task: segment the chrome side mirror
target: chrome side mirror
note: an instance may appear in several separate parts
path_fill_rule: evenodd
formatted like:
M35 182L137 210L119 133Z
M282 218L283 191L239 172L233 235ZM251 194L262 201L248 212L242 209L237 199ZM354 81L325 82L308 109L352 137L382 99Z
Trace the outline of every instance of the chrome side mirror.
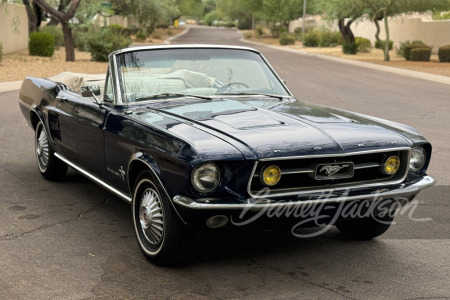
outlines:
M94 103L98 105L102 105L102 104L97 97L98 96L102 95L101 94L100 86L98 85L92 85L88 86L83 86L81 90L81 93L83 97L94 97Z

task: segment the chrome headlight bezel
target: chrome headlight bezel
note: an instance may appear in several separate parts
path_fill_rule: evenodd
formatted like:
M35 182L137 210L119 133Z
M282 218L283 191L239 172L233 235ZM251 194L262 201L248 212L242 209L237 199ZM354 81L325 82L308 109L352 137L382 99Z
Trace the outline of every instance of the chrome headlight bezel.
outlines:
M411 148L410 154L409 169L410 172L418 172L424 167L426 163L427 155L425 150L422 146L419 146Z
M206 162L195 166L191 174L191 183L195 190L199 192L204 194L213 192L220 184L221 176L220 168L215 163L211 162ZM204 179L209 176L213 179L209 181Z

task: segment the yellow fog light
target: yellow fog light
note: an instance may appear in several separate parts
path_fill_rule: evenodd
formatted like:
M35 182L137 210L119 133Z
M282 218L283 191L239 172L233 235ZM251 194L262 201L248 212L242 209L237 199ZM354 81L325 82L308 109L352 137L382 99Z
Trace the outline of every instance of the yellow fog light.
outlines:
M396 156L392 156L388 158L387 158L383 164L382 167L382 171L387 175L391 175L395 174L398 170L400 166L400 159Z
M274 165L273 165L264 169L264 170L262 173L262 179L264 183L268 186L272 186L277 184L280 181L281 177L281 171L279 167Z

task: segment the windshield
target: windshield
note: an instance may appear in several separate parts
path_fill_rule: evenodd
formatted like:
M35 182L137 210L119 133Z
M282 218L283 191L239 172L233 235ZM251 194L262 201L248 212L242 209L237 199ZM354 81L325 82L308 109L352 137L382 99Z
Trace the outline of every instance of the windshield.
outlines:
M122 98L124 102L148 101L184 95L208 97L222 95L243 95L260 94L284 96L289 96L288 92L262 58L256 53L250 51L237 49L205 49L195 48L193 49L172 49L142 50L123 53L117 56L118 69L122 90Z

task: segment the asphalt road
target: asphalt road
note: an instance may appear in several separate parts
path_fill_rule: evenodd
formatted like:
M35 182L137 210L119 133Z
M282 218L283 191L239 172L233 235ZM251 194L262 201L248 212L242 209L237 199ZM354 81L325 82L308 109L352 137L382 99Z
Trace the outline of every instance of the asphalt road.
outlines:
M72 170L65 181L58 183L45 181L37 170L33 148L33 133L21 115L17 103L18 91L0 93L0 299L17 299L142 298L199 299L220 298L367 299L450 299L450 179L446 163L450 162L450 136L448 132L450 107L450 86L285 52L261 46L252 46L262 51L295 95L303 101L338 107L405 123L419 129L434 146L429 174L437 179L438 184L419 195L417 208L397 218L396 223L384 236L368 242L354 242L343 239L335 229L314 238L299 239L286 234L255 234L245 231L205 232L198 237L192 252L192 260L183 267L170 269L157 267L147 262L138 249L133 230L130 207ZM189 33L173 41L179 43L203 43L240 44L236 30L192 28ZM430 221L414 221L410 219L430 218Z

